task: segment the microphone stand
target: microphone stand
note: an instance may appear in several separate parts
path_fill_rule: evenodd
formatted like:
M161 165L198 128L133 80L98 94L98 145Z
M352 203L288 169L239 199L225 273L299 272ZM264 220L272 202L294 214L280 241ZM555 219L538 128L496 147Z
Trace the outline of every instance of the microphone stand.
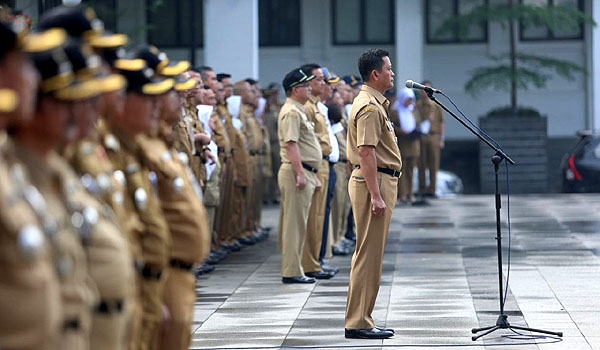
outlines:
M502 242L500 213L501 205L501 196L499 190L499 182L498 178L499 170L499 164L504 160L510 164L514 165L516 163L498 147L490 142L487 138L483 137L478 131L461 119L440 102L433 96L434 89L425 90L428 97L453 117L472 133L489 146L495 153L492 157L491 160L494 165L495 183L495 202L496 224L497 261L498 266L498 270L500 313L495 325L488 326L480 328L474 328L470 331L474 334L481 332L481 334L472 336L472 340L474 341L499 329L514 329L533 332L554 335L562 338L564 333L511 325L508 321L508 315L506 315L504 310L503 285L502 262Z

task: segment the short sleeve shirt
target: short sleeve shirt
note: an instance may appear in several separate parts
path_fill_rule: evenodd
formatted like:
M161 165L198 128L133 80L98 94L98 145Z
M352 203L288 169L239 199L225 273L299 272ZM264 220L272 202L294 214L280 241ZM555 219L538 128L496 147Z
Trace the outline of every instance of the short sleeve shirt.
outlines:
M290 161L287 156L285 144L290 141L297 143L300 151L301 161L314 168L319 168L322 158L322 150L312 124L308 119L303 105L293 99L287 98L279 113L278 122L278 135L280 147L280 155L283 163L289 163Z
M360 164L358 150L358 146L374 146L376 157L378 167L397 170L401 170L402 164L400 151L398 147L393 125L389 119L388 112L389 101L378 91L364 83L360 92L353 102L348 124L347 145L347 151L348 159L352 164L356 165Z

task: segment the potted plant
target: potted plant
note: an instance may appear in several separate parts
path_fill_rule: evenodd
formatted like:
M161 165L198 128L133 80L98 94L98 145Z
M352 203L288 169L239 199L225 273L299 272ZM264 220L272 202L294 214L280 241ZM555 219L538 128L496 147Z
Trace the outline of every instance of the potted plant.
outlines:
M517 0L509 0L503 3L486 4L473 8L470 12L447 19L433 35L441 35L450 31L458 34L459 38L467 38L471 26L486 22L499 24L501 28L509 30L509 46L506 54L490 57L497 64L475 68L464 86L465 91L475 97L486 89L510 92L510 105L493 109L480 119L480 127L496 140L517 163L511 173L511 192L518 193L546 192L548 188L547 153L547 119L534 109L518 106L518 91L531 87L544 88L548 80L555 74L572 81L577 74L587 74L584 68L572 62L518 51L516 47L516 28L518 23L525 29L531 26L545 26L551 31L567 29L576 30L586 23L593 23L591 17L576 9L564 6L543 6L523 3ZM490 159L493 154L486 144L480 143L480 174L481 192L490 193L494 191L493 170Z

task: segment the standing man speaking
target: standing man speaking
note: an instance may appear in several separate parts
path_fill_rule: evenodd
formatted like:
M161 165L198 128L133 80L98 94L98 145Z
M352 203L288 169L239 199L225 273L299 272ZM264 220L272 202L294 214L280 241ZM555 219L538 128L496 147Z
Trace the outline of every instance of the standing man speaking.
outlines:
M394 76L388 51L380 49L371 49L359 55L358 68L364 82L360 92L353 102L348 124L347 147L348 159L354 167L348 187L356 228L356 249L352 258L345 322L345 338L388 338L394 335L394 330L375 326L371 316L379 289L385 243L397 193L397 187L402 162L393 127L388 115L389 102L384 96L385 92L393 87Z

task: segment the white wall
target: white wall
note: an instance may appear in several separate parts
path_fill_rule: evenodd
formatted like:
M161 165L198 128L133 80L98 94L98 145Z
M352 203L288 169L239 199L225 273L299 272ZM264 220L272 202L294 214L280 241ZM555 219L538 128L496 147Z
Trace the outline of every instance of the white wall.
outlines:
M281 48L271 47L260 47L259 54L260 74L259 79L264 86L272 81L280 84L284 76L291 70L305 63L317 63L328 68L337 74L342 76L352 74L358 75L358 69L357 64L359 55L364 51L370 48L370 46L333 46L331 28L331 5L329 0L301 0L301 46ZM390 52L393 65L395 61L394 46L381 46Z
M482 44L426 44L422 47L423 55L422 77L434 82L435 86L445 91L462 109L464 113L475 121L489 110L510 103L509 93L487 90L476 99L464 92L463 87L473 69L479 66L496 64L487 57L508 51L508 31L504 31L498 26L489 26L489 42ZM302 0L302 35L300 47L282 48L260 48L259 53L260 74L259 78L264 85L272 81L281 82L283 76L291 69L308 62L315 62L328 67L339 75L358 74L357 57L369 46L333 46L331 38L330 0ZM584 91L586 78L580 75L572 82L556 77L552 78L545 89L538 90L534 88L518 92L518 100L520 105L536 108L549 118L549 136L573 136L575 132L586 127L586 97ZM568 60L585 66L585 46L583 41L518 43L518 49L524 52ZM397 67L396 83L398 88L407 79L420 79L419 65L410 61L415 59L411 52L420 49L417 42L406 48L406 55L398 59L394 46L383 47L391 52L392 63ZM449 116L446 125L448 139L459 139L472 138L469 132ZM402 17L406 12L402 11L397 16L396 21L407 22ZM404 64L414 67L415 72L405 69ZM405 0L396 0L402 2L396 6L401 9ZM425 31L416 29L414 33L421 33L425 36ZM440 101L446 101L441 96Z

